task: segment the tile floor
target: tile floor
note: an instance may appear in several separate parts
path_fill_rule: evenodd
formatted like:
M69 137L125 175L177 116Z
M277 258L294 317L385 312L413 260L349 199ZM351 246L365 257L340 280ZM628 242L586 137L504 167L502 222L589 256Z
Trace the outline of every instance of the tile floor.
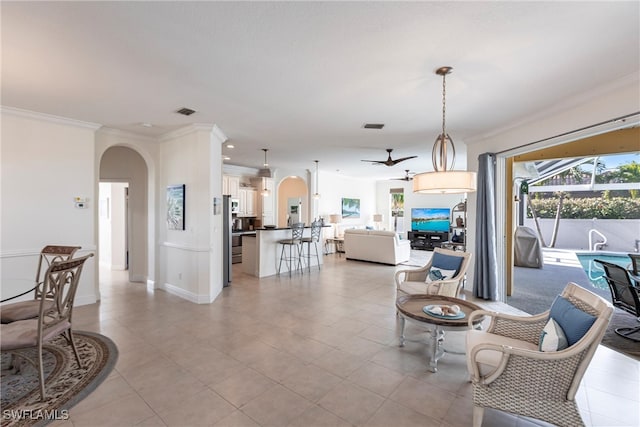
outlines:
M162 291L148 292L143 284L127 283L123 272L100 272L101 303L75 308L75 329L100 332L117 342L120 353L115 371L93 393L70 410L70 419L54 425L81 426L331 426L430 426L449 427L470 426L472 417L471 392L463 356L448 354L440 361L438 373L428 372L423 344L411 343L399 349L394 303L393 267L364 263L328 255L322 270L295 276L272 277L260 280L241 274L236 264L234 282L210 305L196 305ZM587 426L640 426L640 363L601 346L577 395L580 408ZM484 426L507 427L547 425L495 411L486 411ZM448 333L447 342L450 347L462 347L463 333ZM413 326L407 331L417 336L423 331Z

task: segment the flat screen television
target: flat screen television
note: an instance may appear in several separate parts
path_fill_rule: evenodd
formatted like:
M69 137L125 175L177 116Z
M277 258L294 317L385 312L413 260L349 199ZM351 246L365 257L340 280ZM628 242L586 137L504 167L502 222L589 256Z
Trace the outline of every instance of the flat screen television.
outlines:
M446 208L411 208L411 225L412 231L443 232L448 232L450 228L450 209Z

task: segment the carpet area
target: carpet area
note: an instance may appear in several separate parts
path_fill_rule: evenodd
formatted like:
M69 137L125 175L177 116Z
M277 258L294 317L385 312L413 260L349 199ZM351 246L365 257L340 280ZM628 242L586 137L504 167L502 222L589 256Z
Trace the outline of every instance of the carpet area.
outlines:
M616 351L621 352L635 359L640 361L640 343L629 339L624 338L615 333L615 328L626 327L635 327L640 326L640 322L631 314L616 308L612 317L611 321L602 341L602 345L603 345ZM640 333L636 334L636 338L640 337Z
M38 372L34 366L22 360L20 367L20 372L16 374L9 369L11 360L9 354L2 353L1 358L2 367L1 382L1 405L3 413L0 425L4 427L33 426L43 426L54 420L64 420L68 418L70 408L87 396L106 378L115 366L118 356L117 347L110 339L102 335L89 332L79 331L73 333L83 368L79 368L70 345L60 336L47 345L43 355L46 394L44 403L40 399ZM34 348L34 358L38 354Z

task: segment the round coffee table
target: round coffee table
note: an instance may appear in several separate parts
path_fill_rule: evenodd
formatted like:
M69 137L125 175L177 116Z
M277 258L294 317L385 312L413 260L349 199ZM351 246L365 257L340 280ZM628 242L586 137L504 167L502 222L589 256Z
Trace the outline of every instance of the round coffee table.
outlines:
M405 341L410 341L404 336L405 321L408 319L425 324L434 325L430 332L430 338L428 342L430 346L430 356L429 367L432 372L437 372L437 362L444 355L445 351L442 345L444 340L444 330L457 330L469 328L468 320L470 313L481 308L475 304L467 301L456 298L436 295L414 294L401 296L396 300L396 307L400 316L401 326L400 347L404 346ZM466 315L462 318L458 319L443 318L430 315L423 311L423 307L430 305L455 305L459 306L461 311ZM473 328L479 328L485 316L481 316L474 319L473 324Z

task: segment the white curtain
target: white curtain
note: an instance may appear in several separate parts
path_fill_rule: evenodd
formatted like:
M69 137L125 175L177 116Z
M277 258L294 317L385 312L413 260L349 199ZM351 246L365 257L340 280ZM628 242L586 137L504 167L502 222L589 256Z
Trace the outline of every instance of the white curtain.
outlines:
M496 226L495 181L495 155L491 153L484 153L478 157L479 162L477 190L476 219L475 266L474 274L473 293L475 297L494 301L498 301L498 276L496 243L497 245Z

